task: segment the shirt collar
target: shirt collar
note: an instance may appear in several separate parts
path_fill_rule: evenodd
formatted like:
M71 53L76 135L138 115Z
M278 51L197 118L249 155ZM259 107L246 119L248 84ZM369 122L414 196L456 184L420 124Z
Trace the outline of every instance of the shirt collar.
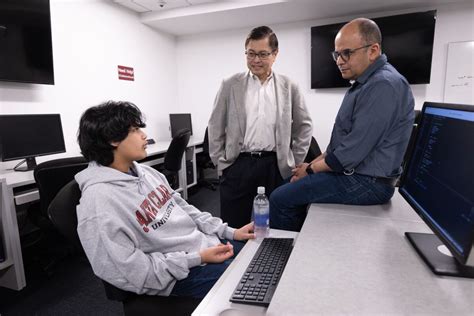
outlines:
M248 77L254 80L258 80L260 83L260 79L254 74L249 70L247 73ZM270 74L267 78L264 83L269 82L272 78L273 80L273 72L272 70Z
M364 84L373 73L380 68L387 62L387 58L385 54L383 54L377 58L375 62L368 67L363 73L362 75L358 77L355 81L361 84Z

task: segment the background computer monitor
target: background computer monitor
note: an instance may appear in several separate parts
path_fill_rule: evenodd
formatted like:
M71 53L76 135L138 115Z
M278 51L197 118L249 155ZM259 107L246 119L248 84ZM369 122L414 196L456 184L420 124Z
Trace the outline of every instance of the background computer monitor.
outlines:
M175 114L169 114L170 118L170 126L172 139L176 136L178 131L182 129L187 129L191 131L191 135L193 134L192 129L191 113L177 113Z
M474 278L474 170L473 166L474 158L474 106L425 102L414 148L399 191L435 234L406 233L407 237L420 255L436 274L469 277ZM443 254L443 243L454 257Z
M0 115L0 156L2 161L7 161L25 158L27 163L27 169L14 169L18 171L24 171L33 169L36 165L35 157L45 155L65 152L65 146L60 116L59 114L33 114L31 115Z

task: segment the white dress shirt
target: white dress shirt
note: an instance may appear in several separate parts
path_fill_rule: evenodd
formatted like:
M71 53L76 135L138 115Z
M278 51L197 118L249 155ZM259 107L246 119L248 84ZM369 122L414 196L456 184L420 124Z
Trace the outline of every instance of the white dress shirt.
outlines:
M248 82L245 100L246 122L246 128L242 152L263 151L275 151L275 128L277 107L276 104L276 97L273 73L267 78L262 85L260 79L249 71L247 80Z

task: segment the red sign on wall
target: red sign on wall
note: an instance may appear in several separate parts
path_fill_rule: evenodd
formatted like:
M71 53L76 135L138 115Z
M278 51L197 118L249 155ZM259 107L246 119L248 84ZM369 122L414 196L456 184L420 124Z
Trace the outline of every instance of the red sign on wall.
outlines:
M134 69L131 67L129 67L118 65L118 76L119 80L123 80L134 81Z

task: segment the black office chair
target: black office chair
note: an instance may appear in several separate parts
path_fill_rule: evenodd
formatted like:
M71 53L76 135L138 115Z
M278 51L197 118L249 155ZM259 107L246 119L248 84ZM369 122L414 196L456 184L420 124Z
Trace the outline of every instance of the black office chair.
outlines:
M29 209L28 212L32 220L38 227L47 229L53 227L48 218L47 209L50 203L62 187L72 180L76 174L84 169L88 166L87 160L83 156L79 157L75 157L51 160L38 164L35 168L33 174L40 195L39 208L38 205Z
M217 167L213 163L209 155L208 127L206 127L204 140L203 143L203 151L197 154L196 155L196 163L198 170L199 177L198 178L198 184L202 186L206 187L214 191L217 190L215 186L219 184L219 179L215 178L215 179L204 178L204 169L214 169Z
M413 151L417 134L418 130L418 126L420 122L421 118L421 111L419 110L415 110L415 118L411 133L409 140L402 162L402 166L403 170L402 172L405 172L409 161ZM403 177L402 173L394 186L399 187L401 183Z
M190 315L200 302L201 300L193 298L183 297L172 297L158 296L140 295L122 290L102 280L104 285L105 292L108 299L122 302L125 315L143 315L147 314L162 315ZM77 231L77 223L76 207L79 203L81 192L76 181L74 179L63 187L51 203L48 209L48 214L51 221L58 231L68 239L72 244L83 252L83 249Z
M50 276L52 275L53 268L58 261L70 254L70 246L62 240L58 239L58 233L48 218L47 209L50 203L62 187L74 178L75 174L86 168L89 163L82 157L70 157L72 158L55 159L38 164L35 168L33 173L40 197L39 203L35 203L30 206L27 211L27 217L39 230L34 231L34 234L25 234L22 238L22 246L26 257L32 256L33 264L41 268L43 272Z
M170 185L173 189L177 189L179 186L179 180L178 173L181 168L181 163L189 141L191 133L189 129L180 129L177 133L173 138L169 146L164 158L164 165L158 166L158 170L165 175Z
M407 148L405 152L402 165L405 170L406 166L412 153L416 138L418 125L420 123L421 115L421 111L419 110L415 110L415 119Z
M310 146L308 152L304 161L305 163L309 163L317 157L322 153L318 144L314 137L312 137L311 140Z

